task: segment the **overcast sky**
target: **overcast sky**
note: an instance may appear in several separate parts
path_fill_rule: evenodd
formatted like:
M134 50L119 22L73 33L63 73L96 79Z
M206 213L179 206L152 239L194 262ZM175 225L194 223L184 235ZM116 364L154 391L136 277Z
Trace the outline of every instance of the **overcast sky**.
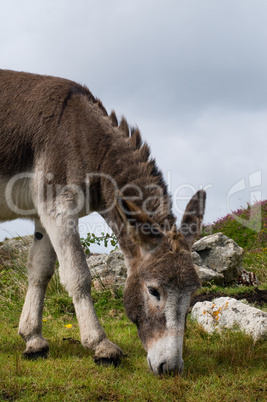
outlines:
M150 144L152 152L165 176L174 200L174 210L180 220L185 201L180 198L188 196L201 187L206 188L208 195L205 222L211 222L253 200L267 199L267 0L259 0L90 0L9 0L1 3L0 45L0 68L17 70L65 77L87 85L94 95L101 99L108 111L115 109L119 116L125 115L130 123L138 125L145 140ZM22 221L10 224L0 224L0 240L7 236L32 232L32 226ZM83 236L86 224L82 223L81 230ZM99 220L95 217L92 222L96 225Z

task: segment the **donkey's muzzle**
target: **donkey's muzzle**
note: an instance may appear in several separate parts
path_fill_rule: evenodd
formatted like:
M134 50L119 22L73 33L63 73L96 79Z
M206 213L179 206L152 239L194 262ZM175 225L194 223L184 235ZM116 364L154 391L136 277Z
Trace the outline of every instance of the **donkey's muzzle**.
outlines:
M157 367L153 367L149 359L148 358L148 363L151 371L156 375L170 375L181 374L183 369L183 360L180 361L180 364L176 363L172 364L173 363L164 362L160 363Z
M178 337L167 336L156 341L152 345L148 350L147 359L150 369L155 375L172 374L180 374L183 369L182 349L183 339Z

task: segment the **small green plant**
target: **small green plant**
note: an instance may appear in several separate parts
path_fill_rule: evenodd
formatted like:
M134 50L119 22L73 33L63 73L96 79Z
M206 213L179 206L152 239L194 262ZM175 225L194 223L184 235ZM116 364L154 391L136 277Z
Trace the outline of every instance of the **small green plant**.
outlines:
M93 244L99 245L103 244L106 248L107 246L108 248L109 244L114 248L110 252L117 250L115 249L118 249L118 242L114 234L112 232L112 234L101 232L101 236L97 236L93 233L88 233L86 238L81 238L81 242L86 254L90 254L90 246Z

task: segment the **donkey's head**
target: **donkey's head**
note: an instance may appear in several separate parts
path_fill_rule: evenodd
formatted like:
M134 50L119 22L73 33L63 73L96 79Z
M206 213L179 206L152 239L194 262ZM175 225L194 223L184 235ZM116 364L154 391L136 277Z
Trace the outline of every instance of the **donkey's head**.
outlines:
M147 358L150 369L156 374L175 372L181 372L183 368L182 352L186 318L192 294L199 286L199 280L194 268L191 256L191 247L199 231L204 212L205 194L202 190L193 196L187 207L179 231L175 225L168 231L164 232L151 223L151 219L142 212L138 213L135 205L128 201L121 199L121 215L128 226L128 232L136 246L127 259L129 270L124 292L124 303L127 315L137 326L139 336L147 352Z

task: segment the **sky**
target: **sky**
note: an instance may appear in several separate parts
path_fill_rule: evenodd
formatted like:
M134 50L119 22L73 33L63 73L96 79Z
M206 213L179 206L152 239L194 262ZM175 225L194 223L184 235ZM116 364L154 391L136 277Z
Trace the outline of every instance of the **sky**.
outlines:
M109 113L113 108L119 116L125 116L131 125L138 125L144 139L149 143L152 153L164 175L173 198L174 210L179 222L188 199L200 188L207 189L207 199L205 223L211 222L241 207L267 197L267 0L261 0L106 0L9 0L1 3L0 46L0 68L64 77L88 86L92 93L102 101ZM33 233L33 224L22 220L0 224L0 241L7 237ZM81 235L85 236L87 231L94 230L97 234L106 229L103 221L94 213L90 218L82 218L80 226Z

